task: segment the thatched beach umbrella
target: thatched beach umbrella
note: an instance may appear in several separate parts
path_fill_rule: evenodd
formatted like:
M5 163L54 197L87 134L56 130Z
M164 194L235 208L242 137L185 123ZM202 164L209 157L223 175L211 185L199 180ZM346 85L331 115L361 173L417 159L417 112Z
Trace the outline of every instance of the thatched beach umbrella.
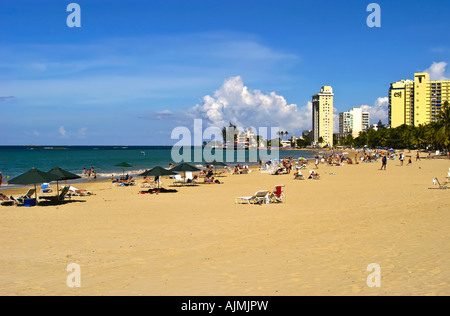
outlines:
M37 201L37 189L36 185L38 184L47 183L58 180L58 176L41 171L37 169L33 168L25 173L13 179L8 182L9 184L28 185L34 185L35 189L35 195Z

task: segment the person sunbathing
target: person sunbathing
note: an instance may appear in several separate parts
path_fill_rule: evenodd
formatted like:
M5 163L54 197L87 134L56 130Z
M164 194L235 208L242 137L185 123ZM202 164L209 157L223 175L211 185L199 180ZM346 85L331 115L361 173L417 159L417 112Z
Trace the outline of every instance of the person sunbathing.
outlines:
M87 190L82 189L82 190L76 188L72 186L70 186L69 191L69 193L81 196L87 196L94 195L93 193Z
M294 174L294 180L303 180L304 178L301 172L299 171L301 170L296 170L296 172Z
M145 176L142 183L145 184L145 183L150 184L155 184L155 181L146 177Z

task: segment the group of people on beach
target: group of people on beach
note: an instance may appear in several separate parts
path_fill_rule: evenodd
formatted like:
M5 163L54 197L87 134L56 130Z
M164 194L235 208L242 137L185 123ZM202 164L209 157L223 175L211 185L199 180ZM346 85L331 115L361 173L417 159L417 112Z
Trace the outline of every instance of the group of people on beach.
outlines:
M89 169L84 168L82 174L83 176L87 176L88 180L90 181L92 176L92 179L96 180L97 178L97 174L94 167L92 167ZM100 169L99 167L98 169Z

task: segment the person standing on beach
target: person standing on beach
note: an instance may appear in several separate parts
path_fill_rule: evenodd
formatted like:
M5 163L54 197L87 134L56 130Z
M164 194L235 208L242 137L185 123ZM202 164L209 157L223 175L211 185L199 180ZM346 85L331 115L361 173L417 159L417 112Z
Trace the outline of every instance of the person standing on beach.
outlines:
M387 156L385 155L382 159L382 166L380 170L384 170L382 169L386 170L387 162Z
M320 156L316 155L315 160L315 168L318 169L319 169L318 164L319 166L319 157Z
M421 160L420 157L419 151L417 151L416 160L416 162Z
M1 171L0 173L0 187L2 184L3 177Z
M399 161L400 159L401 166L403 166L404 156L402 152L399 156Z

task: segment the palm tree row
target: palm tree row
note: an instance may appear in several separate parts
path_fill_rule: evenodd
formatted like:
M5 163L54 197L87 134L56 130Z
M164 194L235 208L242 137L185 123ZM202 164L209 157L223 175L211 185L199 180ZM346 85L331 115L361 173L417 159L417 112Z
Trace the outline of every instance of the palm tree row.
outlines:
M440 114L438 121L423 125L416 126L408 125L402 125L396 128L382 129L377 131L371 130L362 133L355 139L350 135L345 138L340 140L340 145L362 147L367 146L372 148L383 147L389 147L401 149L406 148L413 148L424 149L428 147L432 147L436 149L443 149L450 150L450 106L446 100Z

